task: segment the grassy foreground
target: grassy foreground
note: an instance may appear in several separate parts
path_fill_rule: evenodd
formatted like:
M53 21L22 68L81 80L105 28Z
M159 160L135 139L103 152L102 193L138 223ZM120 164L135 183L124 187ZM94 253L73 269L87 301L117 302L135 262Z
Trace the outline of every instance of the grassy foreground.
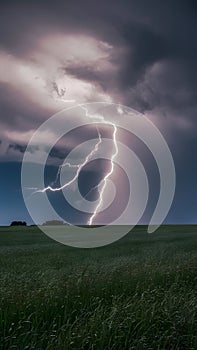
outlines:
M34 349L39 350L62 349L148 349L166 350L177 349L197 350L197 329L196 325L197 303L196 277L197 273L197 226L163 226L155 234L147 234L144 226L138 226L129 234L118 242L102 248L92 249L74 249L59 244L51 240L34 227L24 228L0 228L0 349Z

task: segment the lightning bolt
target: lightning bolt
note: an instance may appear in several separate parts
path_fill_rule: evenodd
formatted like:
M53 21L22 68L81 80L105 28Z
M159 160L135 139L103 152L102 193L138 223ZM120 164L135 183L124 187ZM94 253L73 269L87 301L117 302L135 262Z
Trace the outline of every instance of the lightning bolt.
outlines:
M93 219L94 219L103 203L103 196L107 183L107 179L113 174L114 168L114 160L118 153L117 141L116 136L117 132L117 128L115 124L113 124L114 129L113 134L113 139L115 150L111 158L111 167L109 172L108 172L100 183L100 184L103 183L102 186L100 193L99 200L99 202L94 211L88 222L88 225L92 225Z
M102 139L100 133L98 128L97 128L99 140L98 141L95 145L93 150L87 155L83 163L75 165L69 164L71 163L66 163L62 165L59 167L56 179L56 182L61 170L64 166L68 166L71 168L77 168L77 171L74 177L69 181L63 185L64 186L54 188L50 186L48 186L43 189L35 191L34 193L43 193L49 190L53 192L59 191L71 185L78 177L81 170L89 161L92 157L98 150L100 143L101 145Z
M60 166L58 170L56 178L53 184L57 182L58 178L63 167L75 168L77 169L76 173L72 179L60 187L56 187L48 186L43 189L38 189L33 193L43 193L49 190L53 192L59 191L71 185L78 177L82 168L85 166L97 151L102 141L101 135L97 125L100 124L104 124L108 126L113 126L113 137L114 151L112 155L110 160L111 164L109 171L95 188L101 185L101 189L99 195L99 200L97 205L93 213L88 221L88 225L92 225L93 221L98 213L99 210L102 206L104 193L107 185L107 181L109 177L113 174L114 168L114 158L118 155L117 134L117 129L116 124L112 122L105 119L102 115L98 114L92 114L94 115L89 114L88 108L82 105L79 106L85 111L85 115L88 119L95 120L92 124L96 124L98 135L98 141L95 145L92 151L88 154L83 162L79 164L74 164L66 163Z
M63 167L74 168L78 168L81 166L78 164L70 164L68 161L67 163L63 163L65 164L59 166L58 171L56 177L56 178L52 183L51 185L54 185L58 180L60 174Z
M90 116L87 108L83 106L80 107L85 110L86 116L89 118L95 118L100 120L100 123L112 126L113 128L113 138L114 148L115 150L111 157L110 163L111 161L111 166L109 171L104 177L101 181L99 185L102 184L102 187L99 196L99 201L92 215L89 219L88 221L88 225L92 225L93 221L97 214L99 209L102 207L103 201L103 197L104 193L107 183L108 178L113 174L114 168L114 160L118 153L118 149L117 140L116 135L117 137L117 128L115 124L113 122L105 120L106 119L102 116L97 114L92 116L91 115Z

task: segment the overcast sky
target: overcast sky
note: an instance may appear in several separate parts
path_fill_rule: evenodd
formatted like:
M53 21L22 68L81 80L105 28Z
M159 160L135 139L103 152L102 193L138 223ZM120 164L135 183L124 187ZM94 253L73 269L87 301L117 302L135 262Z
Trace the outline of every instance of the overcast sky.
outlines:
M174 203L166 222L196 223L197 171L196 158L197 138L197 2L193 0L168 0L164 1L148 0L97 1L91 0L79 1L75 0L39 1L1 0L0 7L0 157L1 185L0 224L8 224L11 219L30 219L25 210L20 191L20 165L26 145L33 133L43 121L47 120L50 116L64 108L75 104L94 101L105 101L123 104L142 112L156 124L166 138L174 158L177 175L177 189Z

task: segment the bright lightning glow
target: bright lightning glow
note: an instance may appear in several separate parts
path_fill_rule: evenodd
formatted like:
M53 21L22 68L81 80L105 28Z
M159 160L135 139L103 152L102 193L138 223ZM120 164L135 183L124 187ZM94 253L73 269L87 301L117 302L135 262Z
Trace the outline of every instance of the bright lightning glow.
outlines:
M92 225L93 220L97 214L98 210L99 210L103 203L103 195L107 184L107 180L112 174L114 170L114 160L118 153L117 141L116 138L117 128L115 124L113 124L114 129L113 136L113 140L115 148L115 151L111 158L111 167L110 171L106 174L104 178L101 182L102 183L103 181L103 185L101 189L99 199L100 197L99 202L95 209L93 214L90 218L88 222L89 225Z
M34 193L43 193L49 190L54 192L59 191L69 186L77 179L82 168L88 163L91 158L98 150L98 148L102 141L100 133L97 127L99 139L94 148L86 157L83 163L75 165L73 165L69 163L65 163L64 165L60 167L58 171L58 175L59 175L61 167L65 166L74 167L78 168L76 173L74 177L68 182L63 185L64 186L54 188L50 186L48 186L45 188L44 189L35 191Z
M115 124L109 121L105 120L106 119L102 116L97 114L92 116L91 115L90 116L87 108L83 106L80 107L83 109L84 109L87 117L92 119L93 118L99 119L100 120L102 124L113 126L114 131L113 132L113 140L115 151L112 155L111 158L111 166L110 170L101 181L100 184L104 183L103 184L99 195L99 200L98 204L95 209L92 215L88 221L88 225L92 225L93 221L97 214L99 210L103 203L103 197L104 193L107 183L108 178L111 176L114 170L114 160L118 153L118 149L116 136L117 132L117 128Z
M51 186L47 186L47 187L41 190L37 190L33 193L43 193L49 190L53 192L59 191L71 185L78 177L81 170L89 161L93 155L97 152L100 145L102 141L101 135L98 129L97 124L104 124L108 126L113 126L113 134L114 152L111 157L110 162L111 162L111 166L109 171L95 188L101 185L101 189L99 195L99 200L97 205L92 215L88 221L88 225L92 225L94 219L98 213L99 209L102 207L103 201L103 197L104 193L107 183L108 178L111 176L114 170L114 160L118 153L118 148L116 136L117 136L117 128L115 123L106 120L103 116L99 114L95 114L91 115L86 107L79 105L85 112L85 116L89 119L96 119L92 124L96 124L98 135L99 140L95 145L93 150L87 155L83 163L79 164L73 165L69 163L66 163L60 166L57 173L56 179L53 184L57 182L59 176L62 168L67 166L70 168L77 168L77 171L74 177L69 181L60 187L55 188ZM65 101L62 98L57 100ZM122 111L118 111L120 115ZM69 100L64 102L70 102Z
M54 185L58 180L60 174L63 167L74 168L78 168L81 166L78 164L71 164L67 162L59 166L58 171L56 177L56 178L52 183L51 185Z

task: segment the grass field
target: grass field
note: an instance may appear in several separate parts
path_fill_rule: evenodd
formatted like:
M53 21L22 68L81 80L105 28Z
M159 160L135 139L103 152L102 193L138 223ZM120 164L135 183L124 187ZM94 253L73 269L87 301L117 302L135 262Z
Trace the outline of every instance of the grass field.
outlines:
M197 329L196 324L197 308L197 291L196 287L197 265L197 226L163 226L155 234L147 234L144 226L138 226L124 238L113 244L102 248L92 249L74 249L59 244L49 239L35 227L21 228L0 228L0 349L41 349L45 350L54 349L154 349L160 350L182 349L197 350Z

